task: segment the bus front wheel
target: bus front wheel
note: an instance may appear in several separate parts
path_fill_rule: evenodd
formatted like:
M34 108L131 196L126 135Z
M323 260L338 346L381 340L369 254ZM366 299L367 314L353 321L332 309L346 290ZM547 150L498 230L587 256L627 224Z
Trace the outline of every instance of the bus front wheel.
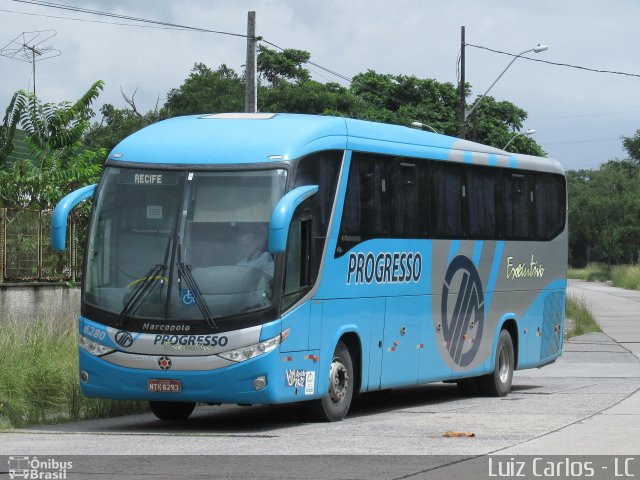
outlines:
M511 388L513 376L515 361L513 342L511 336L507 330L503 328L500 332L497 343L494 370L491 374L486 375L479 378L479 387L485 395L502 397L507 395Z
M346 415L350 406L353 394L353 388L354 376L353 365L350 353L346 345L341 341L337 346L332 359L329 372L329 385L327 393L324 394L322 398L314 402L313 407L313 412L318 419L322 421L341 421Z
M175 402L153 401L149 402L150 409L157 418L167 421L177 421L186 420L194 410L195 406L195 402Z

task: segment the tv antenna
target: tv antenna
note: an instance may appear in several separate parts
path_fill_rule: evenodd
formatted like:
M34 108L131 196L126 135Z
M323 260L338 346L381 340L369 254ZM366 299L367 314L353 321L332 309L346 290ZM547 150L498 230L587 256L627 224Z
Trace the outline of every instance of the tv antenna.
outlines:
M42 45L56 35L58 31L52 30L39 31L23 32L0 49L0 56L31 63L33 74L33 94L36 95L36 62L59 56L61 55L61 51L51 46Z

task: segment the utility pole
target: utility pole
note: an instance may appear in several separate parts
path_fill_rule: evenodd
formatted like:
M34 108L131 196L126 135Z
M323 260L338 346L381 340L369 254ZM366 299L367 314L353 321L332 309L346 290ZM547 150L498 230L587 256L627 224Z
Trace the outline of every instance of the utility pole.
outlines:
M460 72L459 95L459 101L460 105L459 110L459 137L463 139L465 138L465 120L466 113L465 80L465 26L461 26L461 40L460 63Z
M247 25L247 48L245 74L246 89L245 92L245 112L250 113L257 113L257 39L255 34L256 20L256 15L255 11L249 11Z

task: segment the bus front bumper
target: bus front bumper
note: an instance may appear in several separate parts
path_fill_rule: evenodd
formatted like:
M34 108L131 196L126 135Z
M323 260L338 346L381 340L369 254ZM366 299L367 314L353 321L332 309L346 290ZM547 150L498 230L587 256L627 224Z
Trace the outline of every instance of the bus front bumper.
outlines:
M192 371L167 369L163 370L140 369L118 366L79 348L80 382L82 393L87 397L132 400L168 401L214 403L268 404L293 402L318 398L318 351L288 353L280 353L279 349L249 360L214 370L202 370ZM168 393L153 392L149 389L149 380L179 380L181 391ZM257 389L255 379L263 376L267 383L263 388Z

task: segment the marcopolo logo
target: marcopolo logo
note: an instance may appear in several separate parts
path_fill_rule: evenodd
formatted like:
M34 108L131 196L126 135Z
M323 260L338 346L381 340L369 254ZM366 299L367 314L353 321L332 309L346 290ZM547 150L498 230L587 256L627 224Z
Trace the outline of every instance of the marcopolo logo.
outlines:
M134 340L132 336L129 332L125 331L118 331L115 335L115 340L117 344L124 348L126 348L131 347L134 342Z
M470 364L474 359L478 351L482 335L484 320L484 296L481 280L473 262L465 256L459 254L450 264L446 274L443 286L441 309L441 314L444 336L449 353L452 359L457 365L464 367ZM449 295L449 291L458 292L457 296Z

